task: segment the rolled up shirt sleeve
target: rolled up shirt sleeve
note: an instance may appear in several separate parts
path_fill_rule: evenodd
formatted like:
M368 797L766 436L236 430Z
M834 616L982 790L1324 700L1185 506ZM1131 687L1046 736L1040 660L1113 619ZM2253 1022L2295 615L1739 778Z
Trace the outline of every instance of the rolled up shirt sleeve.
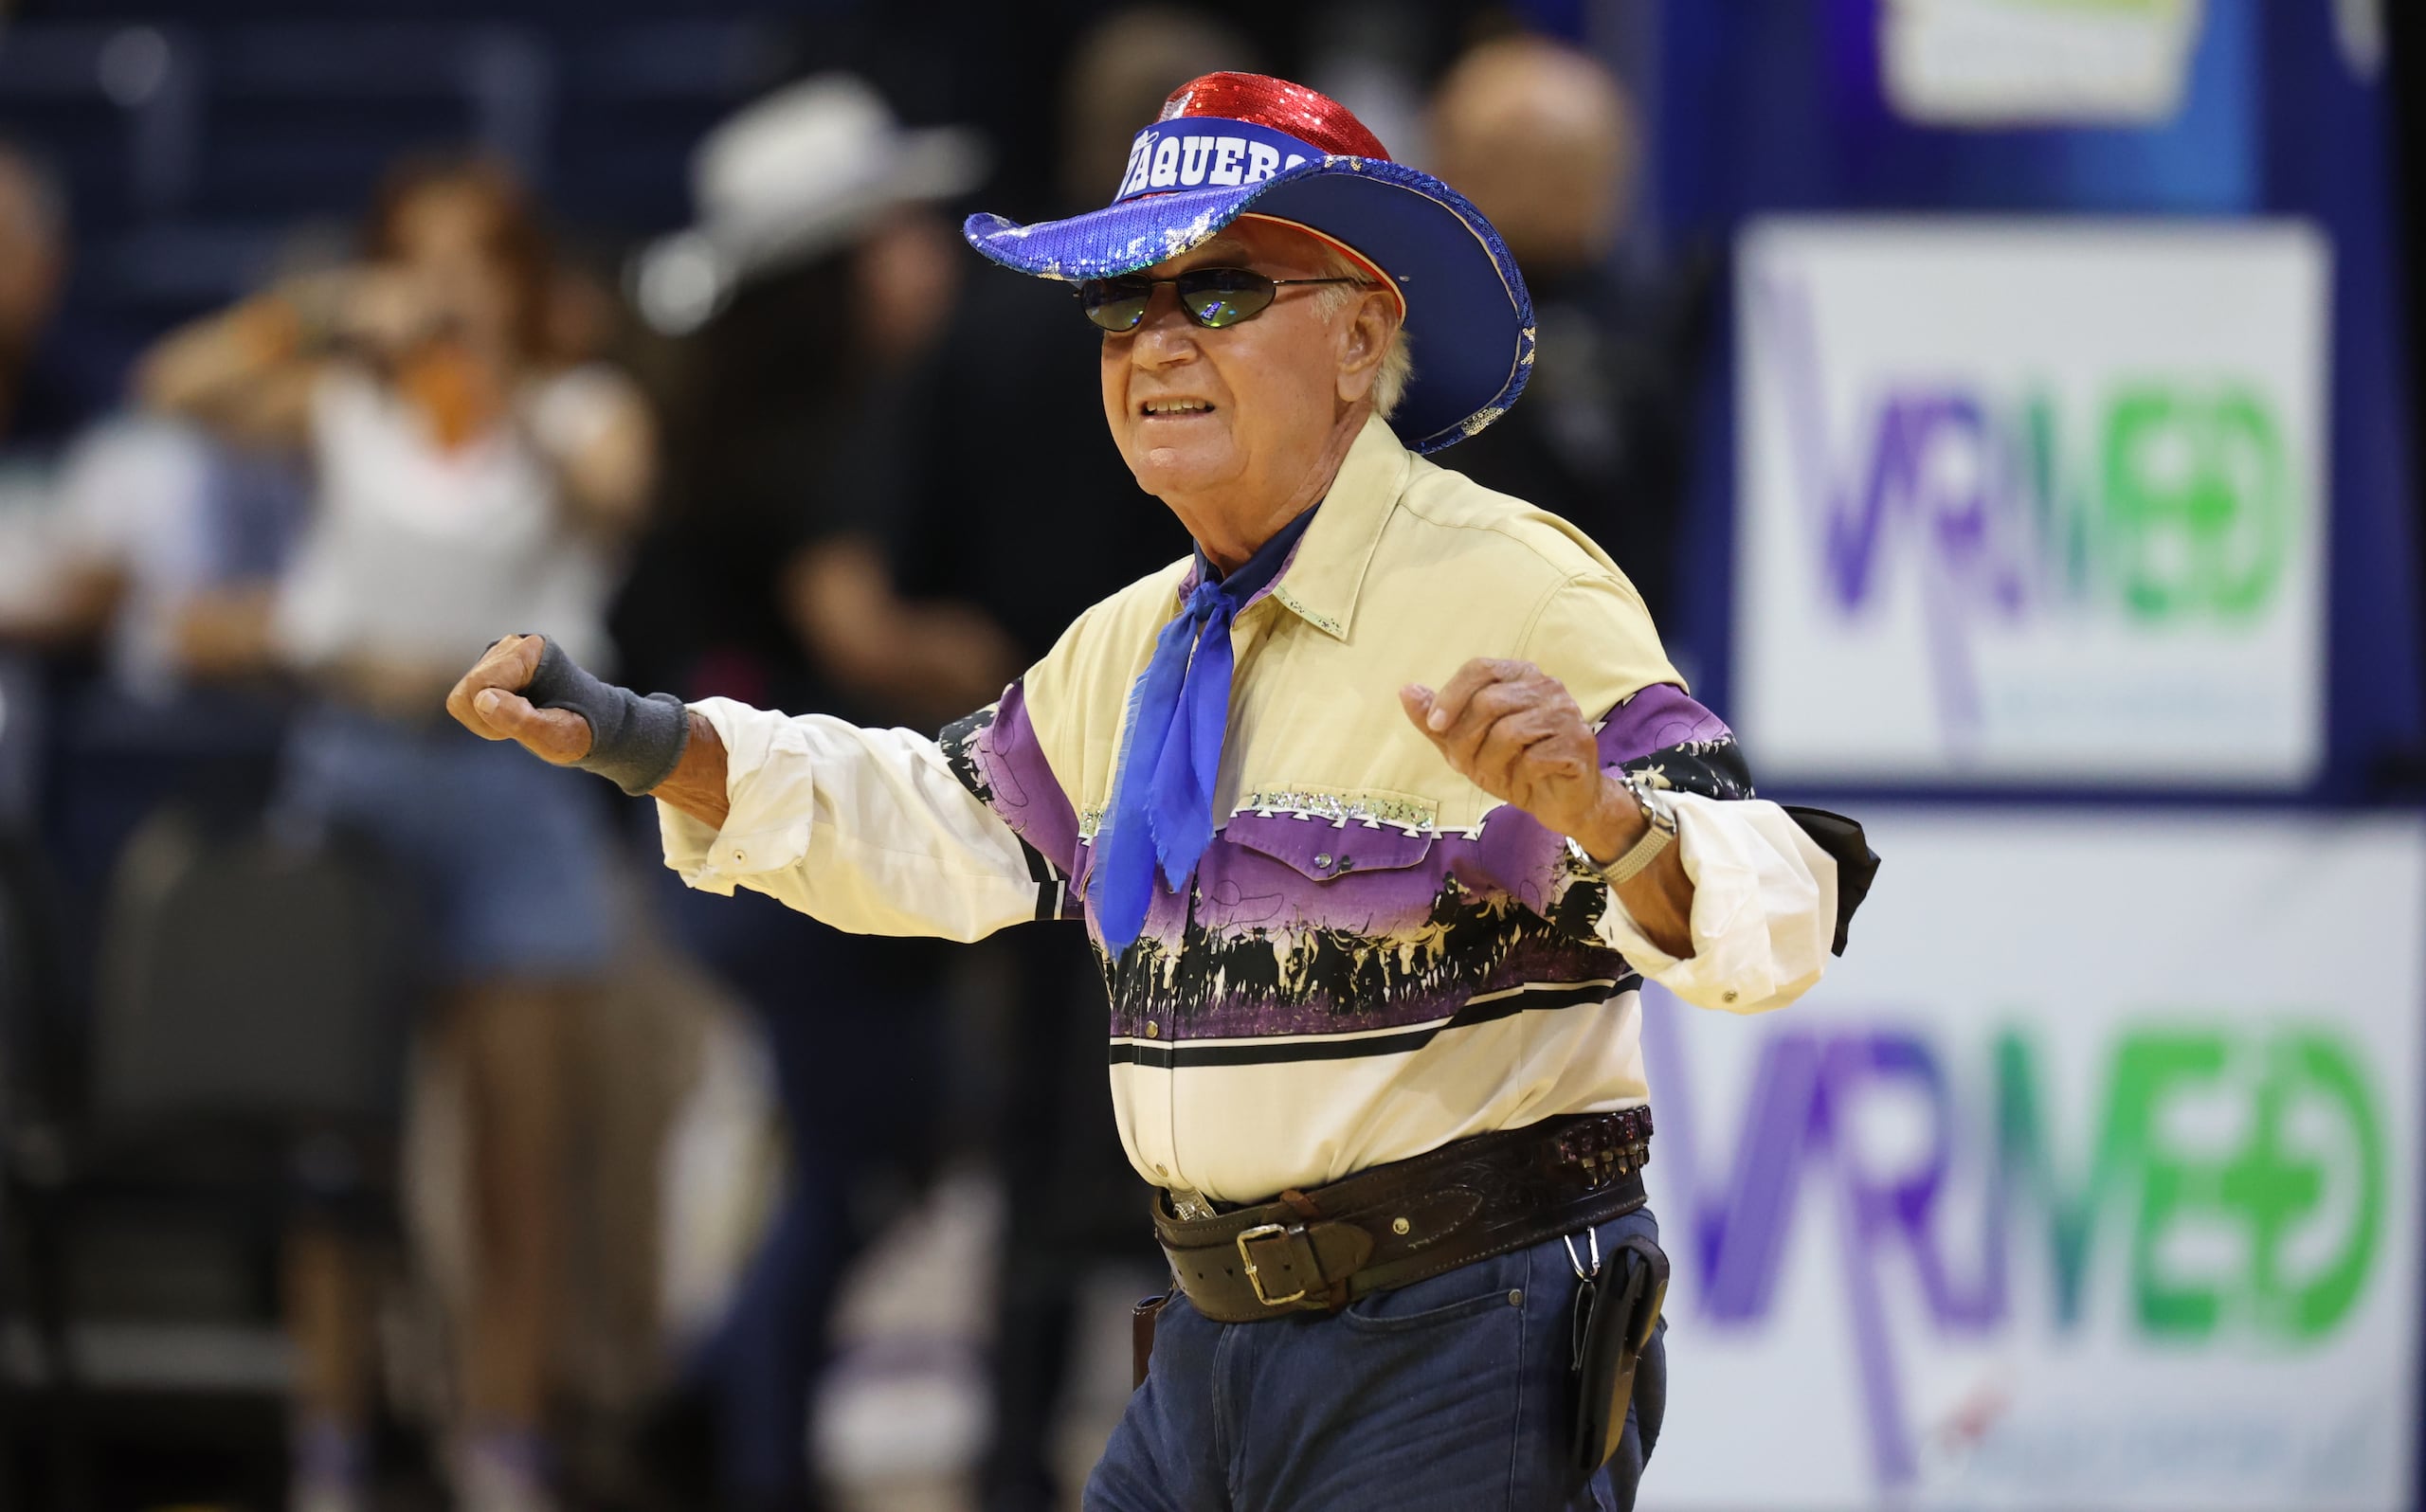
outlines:
M715 728L727 751L729 815L719 829L659 803L664 859L692 887L730 896L736 887L756 891L834 927L854 932L973 940L1035 915L1038 886L1028 852L1007 825L956 778L934 739L905 729L868 729L824 715L790 716L713 698L691 706Z
M1668 795L1675 810L1680 860L1694 888L1690 920L1693 954L1682 959L1668 955L1644 935L1612 885L1597 928L1602 939L1646 975L1695 1006L1748 1015L1786 1006L1820 980L1830 953L1837 913L1837 865L1777 803L1759 799L1719 799L1679 790Z

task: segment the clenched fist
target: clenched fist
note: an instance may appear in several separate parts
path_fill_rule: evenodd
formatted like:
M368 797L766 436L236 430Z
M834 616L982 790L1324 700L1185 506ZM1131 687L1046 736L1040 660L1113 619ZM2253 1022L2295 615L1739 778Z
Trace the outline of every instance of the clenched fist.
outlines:
M561 765L578 761L589 752L593 734L588 722L570 710L536 708L521 694L530 683L547 643L541 636L510 634L489 648L450 692L446 700L447 712L471 730L488 740L515 740L544 760Z
M1492 795L1527 812L1552 831L1571 837L1604 865L1622 853L1643 830L1640 810L1620 783L1602 774L1594 732L1566 687L1527 661L1478 658L1466 662L1438 693L1412 683L1399 693L1407 715L1457 771Z

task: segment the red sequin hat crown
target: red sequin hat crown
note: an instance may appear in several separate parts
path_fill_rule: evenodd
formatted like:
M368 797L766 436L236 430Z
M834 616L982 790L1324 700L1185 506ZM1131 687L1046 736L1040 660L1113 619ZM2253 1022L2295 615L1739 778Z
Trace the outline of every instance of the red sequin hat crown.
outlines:
M1277 130L1331 154L1391 161L1389 154L1378 138L1341 103L1313 89L1274 77L1236 72L1215 72L1180 85L1167 99L1157 121L1195 117L1213 117L1251 122Z

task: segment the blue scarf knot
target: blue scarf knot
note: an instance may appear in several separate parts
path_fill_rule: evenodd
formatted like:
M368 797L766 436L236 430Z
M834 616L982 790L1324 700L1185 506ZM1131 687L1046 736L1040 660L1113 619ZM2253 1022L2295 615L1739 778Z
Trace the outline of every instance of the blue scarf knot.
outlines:
M1244 603L1276 577L1314 512L1310 510L1290 523L1238 570L1218 581L1200 552L1197 584L1179 614L1159 634L1151 657L1131 689L1125 743L1092 881L1097 925L1107 949L1118 956L1141 934L1157 873L1172 893L1185 888L1214 835L1212 809L1234 678L1233 621Z

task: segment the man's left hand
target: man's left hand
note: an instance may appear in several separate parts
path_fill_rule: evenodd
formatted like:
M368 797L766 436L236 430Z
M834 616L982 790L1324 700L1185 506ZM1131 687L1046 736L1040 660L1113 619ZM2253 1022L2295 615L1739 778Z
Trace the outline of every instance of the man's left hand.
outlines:
M1639 808L1619 783L1603 774L1593 731L1566 687L1528 661L1477 658L1465 663L1439 692L1412 683L1399 692L1406 714L1457 771L1494 797L1522 809L1553 831L1575 838L1597 860L1605 864L1623 853L1644 827Z

